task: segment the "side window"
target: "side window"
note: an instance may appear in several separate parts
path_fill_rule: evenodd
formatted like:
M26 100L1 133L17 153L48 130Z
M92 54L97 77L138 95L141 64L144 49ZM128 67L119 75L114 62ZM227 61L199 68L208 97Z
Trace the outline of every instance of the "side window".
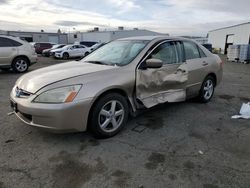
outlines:
M177 47L178 49L178 47L175 42L167 42L165 43L164 43L159 46L153 51L149 57L152 58L158 59L162 60L164 64L173 64L182 62L182 61L178 53Z
M12 40L11 41L12 45L16 47L21 46L22 46L22 44L16 41Z
M185 42L183 42L184 46L186 60L195 59L200 58L200 54L197 46L195 43L183 41Z
M202 58L208 57L206 55L201 48L198 47L201 59Z
M12 41L6 38L0 37L0 47L12 47L13 46L11 42Z

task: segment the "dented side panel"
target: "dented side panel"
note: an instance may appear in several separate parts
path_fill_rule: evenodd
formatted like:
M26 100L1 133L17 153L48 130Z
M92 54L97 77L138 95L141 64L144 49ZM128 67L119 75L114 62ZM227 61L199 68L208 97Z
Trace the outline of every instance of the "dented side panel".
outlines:
M136 83L136 95L139 100L141 100L144 105L148 108L152 107L158 104L168 102L178 102L186 100L186 89L188 78L188 71L187 67L185 63L182 64L165 64L162 68L156 69L148 69L144 70L140 69L137 70Z

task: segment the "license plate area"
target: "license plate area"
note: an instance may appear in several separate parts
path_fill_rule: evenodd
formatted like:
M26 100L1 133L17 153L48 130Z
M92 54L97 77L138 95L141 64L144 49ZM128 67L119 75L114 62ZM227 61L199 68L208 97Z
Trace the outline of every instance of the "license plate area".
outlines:
M11 100L10 101L10 105L13 110L13 111L17 113L18 111L17 103Z

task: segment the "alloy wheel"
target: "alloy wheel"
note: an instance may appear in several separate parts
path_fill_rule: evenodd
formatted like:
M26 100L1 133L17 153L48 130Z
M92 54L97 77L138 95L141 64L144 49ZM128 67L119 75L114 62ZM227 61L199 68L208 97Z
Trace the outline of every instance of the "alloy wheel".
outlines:
M120 127L123 122L125 111L123 105L117 100L112 100L108 102L101 108L98 118L98 123L100 128L105 132L112 132L116 130Z

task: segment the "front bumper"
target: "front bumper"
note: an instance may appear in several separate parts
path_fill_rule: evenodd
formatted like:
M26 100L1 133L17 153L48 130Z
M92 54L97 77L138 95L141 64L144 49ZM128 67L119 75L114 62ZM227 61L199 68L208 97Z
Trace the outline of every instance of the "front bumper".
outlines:
M16 115L21 121L28 125L44 129L49 131L56 132L79 132L87 130L88 115L91 107L91 103L92 99L87 99L70 103L58 104L52 104L34 103L27 99L23 98L17 98L11 94L12 108ZM15 104L15 108L13 109L13 104Z
M62 54L60 53L55 53L54 56L56 58L62 58Z

